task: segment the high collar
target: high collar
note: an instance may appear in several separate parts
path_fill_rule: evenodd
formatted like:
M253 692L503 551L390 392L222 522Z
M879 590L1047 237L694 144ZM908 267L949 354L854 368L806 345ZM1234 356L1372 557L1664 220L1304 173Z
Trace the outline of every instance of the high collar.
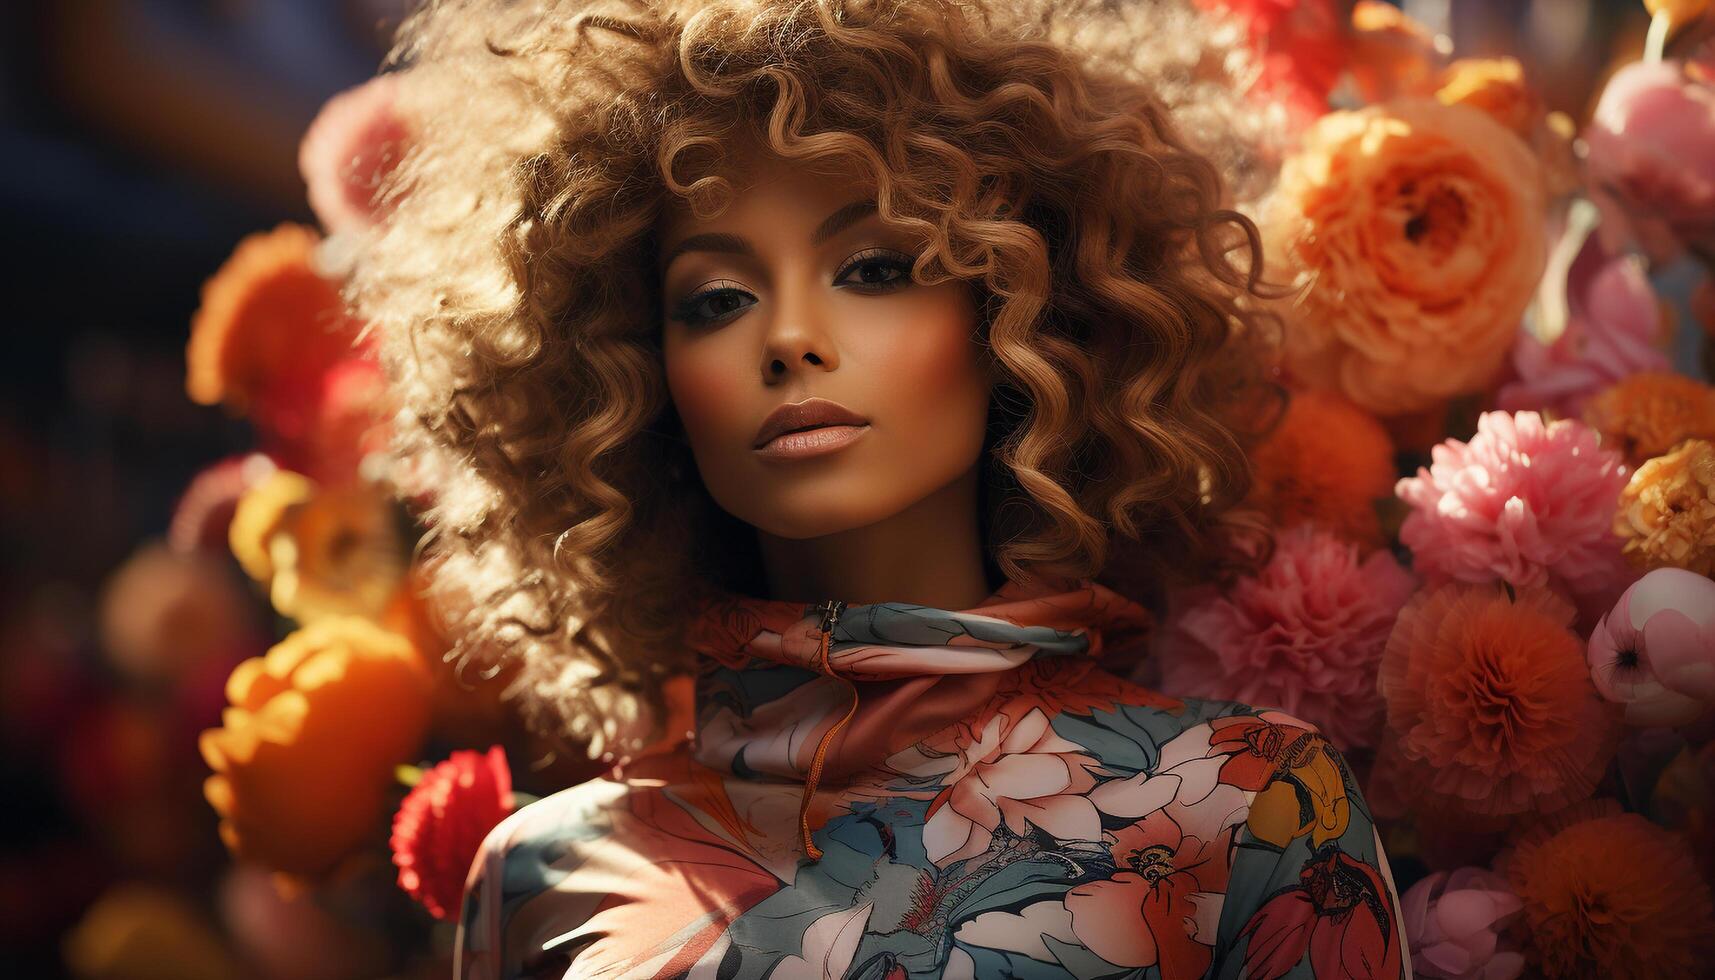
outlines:
M842 710L853 707L860 723L842 740L840 769L871 761L889 747L857 729L885 718L899 732L917 731L934 719L950 721L1006 683L1006 675L1035 660L1062 658L1094 661L1109 649L1131 648L1142 641L1152 620L1144 608L1093 580L1059 579L1030 588L1008 581L975 607L954 610L894 601L844 605L823 642L824 605L714 591L697 604L686 638L701 660L695 696L697 741L692 751L702 763L748 778L801 778L811 767L809 740L827 734Z
M1152 623L1149 613L1133 601L1090 579L1051 581L1030 589L1009 580L974 607L955 610L897 601L840 605L830 632L829 671L817 663L826 603L808 603L751 596L715 589L696 605L688 635L690 648L725 667L741 671L781 664L858 680L881 680L921 674L977 673L1007 670L1038 656L1099 656L1106 648L1128 646L1141 639Z

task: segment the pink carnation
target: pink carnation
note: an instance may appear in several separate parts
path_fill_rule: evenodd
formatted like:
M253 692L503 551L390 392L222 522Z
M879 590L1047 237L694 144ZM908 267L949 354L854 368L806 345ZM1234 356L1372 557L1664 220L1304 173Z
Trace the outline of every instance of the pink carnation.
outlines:
M1583 604L1599 602L1598 615L1634 577L1621 557L1620 540L1611 532L1619 495L1629 475L1618 454L1601 446L1597 434L1581 422L1564 418L1547 425L1536 412L1489 412L1480 416L1477 434L1466 444L1452 438L1432 449L1432 466L1396 483L1396 494L1413 508L1401 527L1400 539L1413 553L1415 569L1429 582L1457 581L1478 584L1502 580L1518 588L1551 587L1564 591Z
M1225 593L1211 593L1176 614L1168 626L1162 663L1162 686L1176 695L1236 700L1255 705L1277 707L1317 725L1343 751L1374 745L1385 711L1375 683L1379 662L1396 615L1414 589L1414 579L1385 550L1361 559L1358 547L1325 530L1302 526L1280 536L1272 559L1256 576L1243 579Z

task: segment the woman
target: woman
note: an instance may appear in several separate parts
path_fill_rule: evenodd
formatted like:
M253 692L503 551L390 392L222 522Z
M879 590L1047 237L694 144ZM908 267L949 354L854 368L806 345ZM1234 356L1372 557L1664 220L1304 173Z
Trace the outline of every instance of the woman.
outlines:
M1271 707L1175 699L1102 670L1136 659L1150 616L1132 596L1245 553L1228 509L1243 496L1261 320L1244 304L1262 272L1255 228L1225 205L1221 170L1180 132L1215 120L1189 15L1019 2L470 3L432 3L402 30L399 102L417 137L389 184L393 212L353 244L353 299L377 328L407 426L399 445L431 507L436 584L468 657L519 670L519 696L538 721L614 761L611 773L524 807L490 834L470 873L458 942L461 977L1407 976L1394 889L1379 840L1346 763L1315 728ZM692 731L661 730L664 679L694 671Z

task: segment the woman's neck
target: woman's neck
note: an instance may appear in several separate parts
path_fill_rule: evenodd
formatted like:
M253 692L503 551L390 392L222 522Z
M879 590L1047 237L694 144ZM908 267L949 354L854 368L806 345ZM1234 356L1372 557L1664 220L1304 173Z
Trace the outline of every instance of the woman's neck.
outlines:
M866 526L809 539L788 539L758 531L758 543L767 578L767 598L811 602L837 598L852 604L897 601L955 610L976 607L995 590L985 573L978 508L979 472L974 466L962 476L895 515Z

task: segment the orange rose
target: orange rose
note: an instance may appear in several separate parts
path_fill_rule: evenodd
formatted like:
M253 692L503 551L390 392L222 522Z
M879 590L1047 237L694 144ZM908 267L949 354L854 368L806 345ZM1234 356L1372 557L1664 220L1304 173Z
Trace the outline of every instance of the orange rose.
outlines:
M365 483L326 489L298 473L279 469L241 496L229 529L231 548L245 570L257 581L268 586L273 605L281 614L306 622L328 615L357 615L380 619L403 577L405 560L390 503L381 488Z
M1510 347L1545 266L1544 194L1537 161L1523 141L1481 111L1422 98L1324 115L1306 134L1302 148L1283 167L1279 187L1263 222L1270 255L1307 280L1307 289L1286 337L1287 364L1295 375L1315 387L1337 390L1368 411L1393 416L1430 407L1441 400L1482 390L1494 379Z
M229 677L223 726L202 732L199 749L214 774L205 781L205 796L221 817L220 834L234 854L291 875L313 878L328 873L368 838L381 839L394 766L407 761L417 749L429 719L429 675L408 640L357 617L329 617L290 634L263 657L243 661Z

